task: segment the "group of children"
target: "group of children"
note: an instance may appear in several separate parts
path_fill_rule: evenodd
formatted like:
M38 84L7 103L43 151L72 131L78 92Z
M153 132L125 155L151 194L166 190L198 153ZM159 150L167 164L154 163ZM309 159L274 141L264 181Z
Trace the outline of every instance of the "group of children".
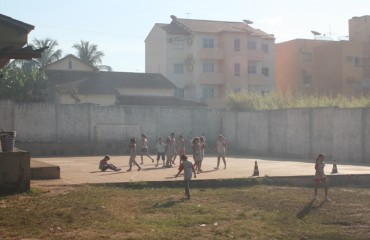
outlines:
M176 139L175 133L172 132L165 140L160 136L156 145L157 154L156 163L155 167L158 167L160 163L160 160L162 160L162 168L171 167L176 164L175 162L178 155L181 163L181 157L185 155L185 139L181 133ZM194 167L198 174L203 172L202 167L202 162L204 158L206 146L205 139L204 135L202 136L193 138L191 145L191 152L193 157L194 163ZM223 136L219 134L216 146L217 152L218 153L217 160L217 165L214 169L219 169L220 159L222 158L224 165L224 170L226 167L226 161L225 157L226 151L226 142ZM136 138L130 138L129 149L130 156L129 161L129 167L127 171L131 171L133 165L137 166L138 171L142 170L141 169L140 165L136 162L137 152ZM144 164L144 156L150 158L153 164L155 160L149 155L148 148L148 140L146 135L142 133L140 142L141 144L141 164ZM109 156L105 156L105 159L101 160L99 168L103 171L107 169L111 169L117 171L118 168L114 168L106 162L110 159Z
M158 167L160 159L163 161L162 167L172 167L175 163L176 157L179 156L180 160L179 170L175 177L177 177L184 170L184 174L185 196L190 200L190 192L189 183L192 177L192 172L196 178L196 173L200 173L203 172L202 167L202 163L204 156L206 145L204 136L196 137L192 140L192 152L194 163L190 162L185 154L185 142L184 137L180 134L176 140L175 133L171 133L164 143L162 137L159 138L156 146L157 152L157 161L155 166ZM324 164L325 154L317 154L315 165L315 175L314 179L315 183L314 194L314 200L318 200L317 192L320 183L324 184L325 194L325 201L331 201L328 195L327 179L324 172L325 162ZM224 165L224 169L226 169L226 160L225 156L227 151L226 142L223 136L219 134L216 146L217 152L217 165L214 170L219 170L220 161L222 158ZM132 165L136 165L139 172L141 169L140 165L136 162L137 150L136 142L135 138L131 138L129 145L130 158L129 159L129 167L127 171L131 171ZM148 140L145 134L141 134L141 164L143 164L143 157L145 156L149 157L154 164L154 159L148 154ZM121 169L112 164L108 163L111 158L107 155L99 162L99 170L104 171L110 169L114 171L120 171Z

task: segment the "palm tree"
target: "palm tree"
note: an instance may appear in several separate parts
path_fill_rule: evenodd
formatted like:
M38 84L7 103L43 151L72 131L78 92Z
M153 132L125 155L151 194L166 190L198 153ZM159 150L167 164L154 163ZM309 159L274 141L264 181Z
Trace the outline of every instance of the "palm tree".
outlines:
M57 41L47 38L43 40L38 39L34 39L32 44L31 45L34 49L38 49L45 48L41 54L41 58L29 60L17 59L12 61L9 65L9 67L16 67L31 71L32 67L36 67L40 69L45 69L46 66L56 61L60 58L62 54L62 50L58 49L57 50L55 49L58 45Z
M49 47L42 53L41 58L34 60L36 61L39 68L43 69L48 65L60 59L60 58L62 54L62 50L55 48L58 46L58 42L56 40L52 40L52 39L47 38L43 40L37 39L33 39L33 47L37 49L47 47Z
M81 40L80 44L73 44L75 45L71 46L77 50L77 56L84 62L88 65L99 70L113 71L112 70L111 66L101 65L102 61L102 57L106 56L104 55L103 51L98 51L98 46L94 44L90 44L89 41L83 41Z

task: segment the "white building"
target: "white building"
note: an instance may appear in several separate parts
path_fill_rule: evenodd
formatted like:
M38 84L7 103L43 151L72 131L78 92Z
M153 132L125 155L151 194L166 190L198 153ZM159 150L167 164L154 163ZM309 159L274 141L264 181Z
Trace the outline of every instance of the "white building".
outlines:
M186 19L181 19L171 15L172 20L171 24L155 24L145 41L146 51L146 73L160 73L174 83L179 89L177 95L184 98L203 102L214 108L224 108L224 99L228 93L236 91L249 91L262 93L273 91L275 87L275 66L274 62L275 56L275 41L274 36L249 26L252 22L248 21L238 22L232 22Z

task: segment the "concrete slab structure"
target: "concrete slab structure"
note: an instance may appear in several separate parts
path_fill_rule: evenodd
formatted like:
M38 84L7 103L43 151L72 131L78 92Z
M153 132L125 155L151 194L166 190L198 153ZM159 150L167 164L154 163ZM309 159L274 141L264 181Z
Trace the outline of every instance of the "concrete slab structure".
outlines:
M30 177L32 180L41 179L59 179L60 177L60 167L55 165L42 162L35 160L31 160L31 164L30 162L31 168L30 173Z
M5 193L24 192L30 190L30 153L18 150L13 151L15 152L0 152L0 194Z

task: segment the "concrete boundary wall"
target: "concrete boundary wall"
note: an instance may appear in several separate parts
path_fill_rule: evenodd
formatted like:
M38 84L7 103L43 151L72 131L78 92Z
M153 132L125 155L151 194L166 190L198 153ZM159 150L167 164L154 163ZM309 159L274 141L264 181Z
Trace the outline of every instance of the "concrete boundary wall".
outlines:
M166 137L172 132L183 134L187 140L187 146L189 150L191 138L206 134L207 152L213 153L218 134L222 133L226 138L229 145L230 154L254 154L264 156L307 158L313 158L320 152L326 153L329 159L338 161L370 163L370 108L343 109L335 108L313 108L278 110L242 112L234 112L201 108L141 107L127 106L105 107L90 104L66 105L57 105L45 103L19 104L9 101L0 101L0 129L17 132L17 147L38 155L97 154L108 152L113 153L125 153L127 140L132 135L139 138L139 132L145 132L149 138L150 145L153 149L158 137ZM117 125L117 131L114 130Z

